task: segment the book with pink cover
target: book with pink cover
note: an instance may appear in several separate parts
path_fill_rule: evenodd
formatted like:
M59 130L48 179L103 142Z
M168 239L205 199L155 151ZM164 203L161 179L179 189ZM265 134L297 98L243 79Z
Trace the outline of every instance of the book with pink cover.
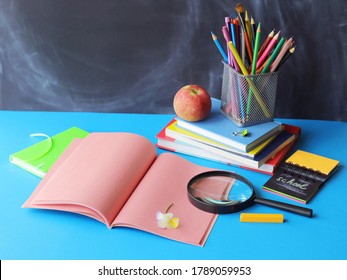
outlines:
M25 203L23 208L38 208L73 212L91 217L105 224L110 228L119 226L130 227L149 232L167 238L186 243L203 246L216 220L217 215L201 211L195 207L188 201L187 192L187 183L193 176L210 169L190 162L174 154L166 153L157 156L155 146L148 140L140 135L128 133L92 133L83 139L75 139L55 163ZM164 212L170 204L174 204L169 211L181 220L177 229L164 229L157 226L156 215L158 211Z

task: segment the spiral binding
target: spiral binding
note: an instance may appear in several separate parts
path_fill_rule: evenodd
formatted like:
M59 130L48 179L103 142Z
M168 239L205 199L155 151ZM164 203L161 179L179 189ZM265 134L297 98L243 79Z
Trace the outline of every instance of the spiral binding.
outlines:
M312 169L313 168L309 168L290 162L285 162L282 166L282 167L284 171L289 173L292 175L299 175L299 177L302 177L306 179L312 180L313 182L318 181L323 181L325 180L324 175L321 171Z

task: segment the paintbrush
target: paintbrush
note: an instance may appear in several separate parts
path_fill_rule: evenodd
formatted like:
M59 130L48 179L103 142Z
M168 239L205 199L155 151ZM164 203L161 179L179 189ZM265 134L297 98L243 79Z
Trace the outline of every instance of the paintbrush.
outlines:
M238 3L235 8L236 11L240 20L240 23L244 30L245 30L245 12L244 8L242 4Z

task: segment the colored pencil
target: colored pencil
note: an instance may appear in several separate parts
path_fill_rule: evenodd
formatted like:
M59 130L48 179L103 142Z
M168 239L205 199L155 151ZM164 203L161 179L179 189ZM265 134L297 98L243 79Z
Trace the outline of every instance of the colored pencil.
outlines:
M267 46L268 44L273 38L275 34L275 32L273 29L268 35L264 42L263 43L259 50L258 56L261 56L263 52Z
M246 57L245 40L245 34L243 31L241 32L240 33L240 44L241 58L244 65L246 62ZM240 28L242 29L242 27Z
M246 79L257 101L264 113L266 117L270 118L271 116L268 109L266 105L262 99L257 89L253 83L251 79ZM241 58L238 53L231 41L229 41L228 44L229 48L231 49L232 53L242 72L244 76L248 76L249 75L248 71L244 65Z
M229 41L231 41L230 34L230 32L229 32L227 27L225 26L222 27L222 32L226 42L228 44ZM232 67L237 68L237 65L233 56L229 48L228 49L228 61L229 65L234 66Z
M251 23L248 15L248 11L246 9L245 14L245 26L248 37L248 41L251 43L252 41ZM252 50L252 43L251 45L250 43L250 45Z
M230 26L231 38L235 46L236 47L237 47L237 43L235 33L235 26L233 22L233 20L230 21Z
M256 32L257 28L253 17L251 17L251 27L252 39L252 43L253 49L254 49L256 34Z
M296 47L292 47L286 54L281 61L275 70L275 71L279 69L287 59L293 55L295 51Z
M242 57L244 64L246 60L246 53L250 65L252 62L252 49L249 37L249 32L247 31L251 31L249 29L248 23L249 23L247 10L246 12L244 21L241 20L242 36L243 43L242 46L243 47L242 52ZM248 25L248 29L247 27ZM240 17L241 19L241 16Z
M247 53L248 54L249 64L252 64L252 57L253 57L251 44L249 40L249 37L246 31L244 35L245 42Z
M230 17L225 17L225 24L228 30L229 32L230 30L229 31L230 19L231 21Z
M225 52L220 44L216 35L211 31L212 38L214 42L222 56L226 63L227 62L228 64L228 58Z
M241 49L240 42L240 27L238 18L235 18L233 21L234 28L235 32L235 38L236 36L235 40L236 38L235 46L240 54Z
M239 105L239 110L238 110L242 120L246 119L245 118L245 112L244 108L243 99L242 86L240 86L240 81L237 77L237 79L235 79L235 85L237 89L236 89L239 101L238 102L235 96L234 98L234 102L237 108ZM229 46L229 49L231 52L235 61L235 69L239 71L241 70L241 67L244 67L242 61L238 63L236 59L235 55L231 50ZM228 44L230 43L232 42L228 42ZM238 54L237 51L236 52L236 54ZM234 49L236 50L236 48Z
M251 74L253 75L256 74L256 65L258 57L258 51L260 42L261 32L261 25L259 22L255 36L255 41L254 45L253 58ZM252 92L250 89L249 91L247 105L247 114L251 113L250 112L251 100L252 96Z
M293 39L291 38L287 40L286 41L283 46L281 50L278 55L274 61L271 65L270 68L270 72L274 72L277 68L279 64L285 55L288 51L292 43Z
M263 70L268 61L269 61L270 57L267 57L267 58L263 64L258 68L256 70L256 74L258 74L262 73Z
M273 52L269 58L269 59L262 71L262 73L267 73L269 70L271 65L278 55L285 41L285 39L286 38L282 37L276 47Z
M278 39L280 32L280 30L272 39L268 44L266 48L262 54L259 58L258 62L257 60L257 66L256 64L257 69L261 66L264 61L268 56L270 52L274 47ZM259 54L258 55L259 57Z
M252 70L251 72L253 75L256 74L256 66L258 58L258 53L260 41L261 33L261 24L259 23L257 28L255 40L254 46L253 57Z

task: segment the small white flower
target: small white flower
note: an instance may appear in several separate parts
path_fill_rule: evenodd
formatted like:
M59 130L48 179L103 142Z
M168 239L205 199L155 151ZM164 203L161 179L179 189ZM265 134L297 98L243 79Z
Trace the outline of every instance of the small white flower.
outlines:
M179 218L173 217L173 213L168 213L169 208L173 205L171 204L166 211L166 213L163 213L159 211L156 214L156 218L158 226L158 227L163 228L170 229L174 229L178 227L179 223Z

